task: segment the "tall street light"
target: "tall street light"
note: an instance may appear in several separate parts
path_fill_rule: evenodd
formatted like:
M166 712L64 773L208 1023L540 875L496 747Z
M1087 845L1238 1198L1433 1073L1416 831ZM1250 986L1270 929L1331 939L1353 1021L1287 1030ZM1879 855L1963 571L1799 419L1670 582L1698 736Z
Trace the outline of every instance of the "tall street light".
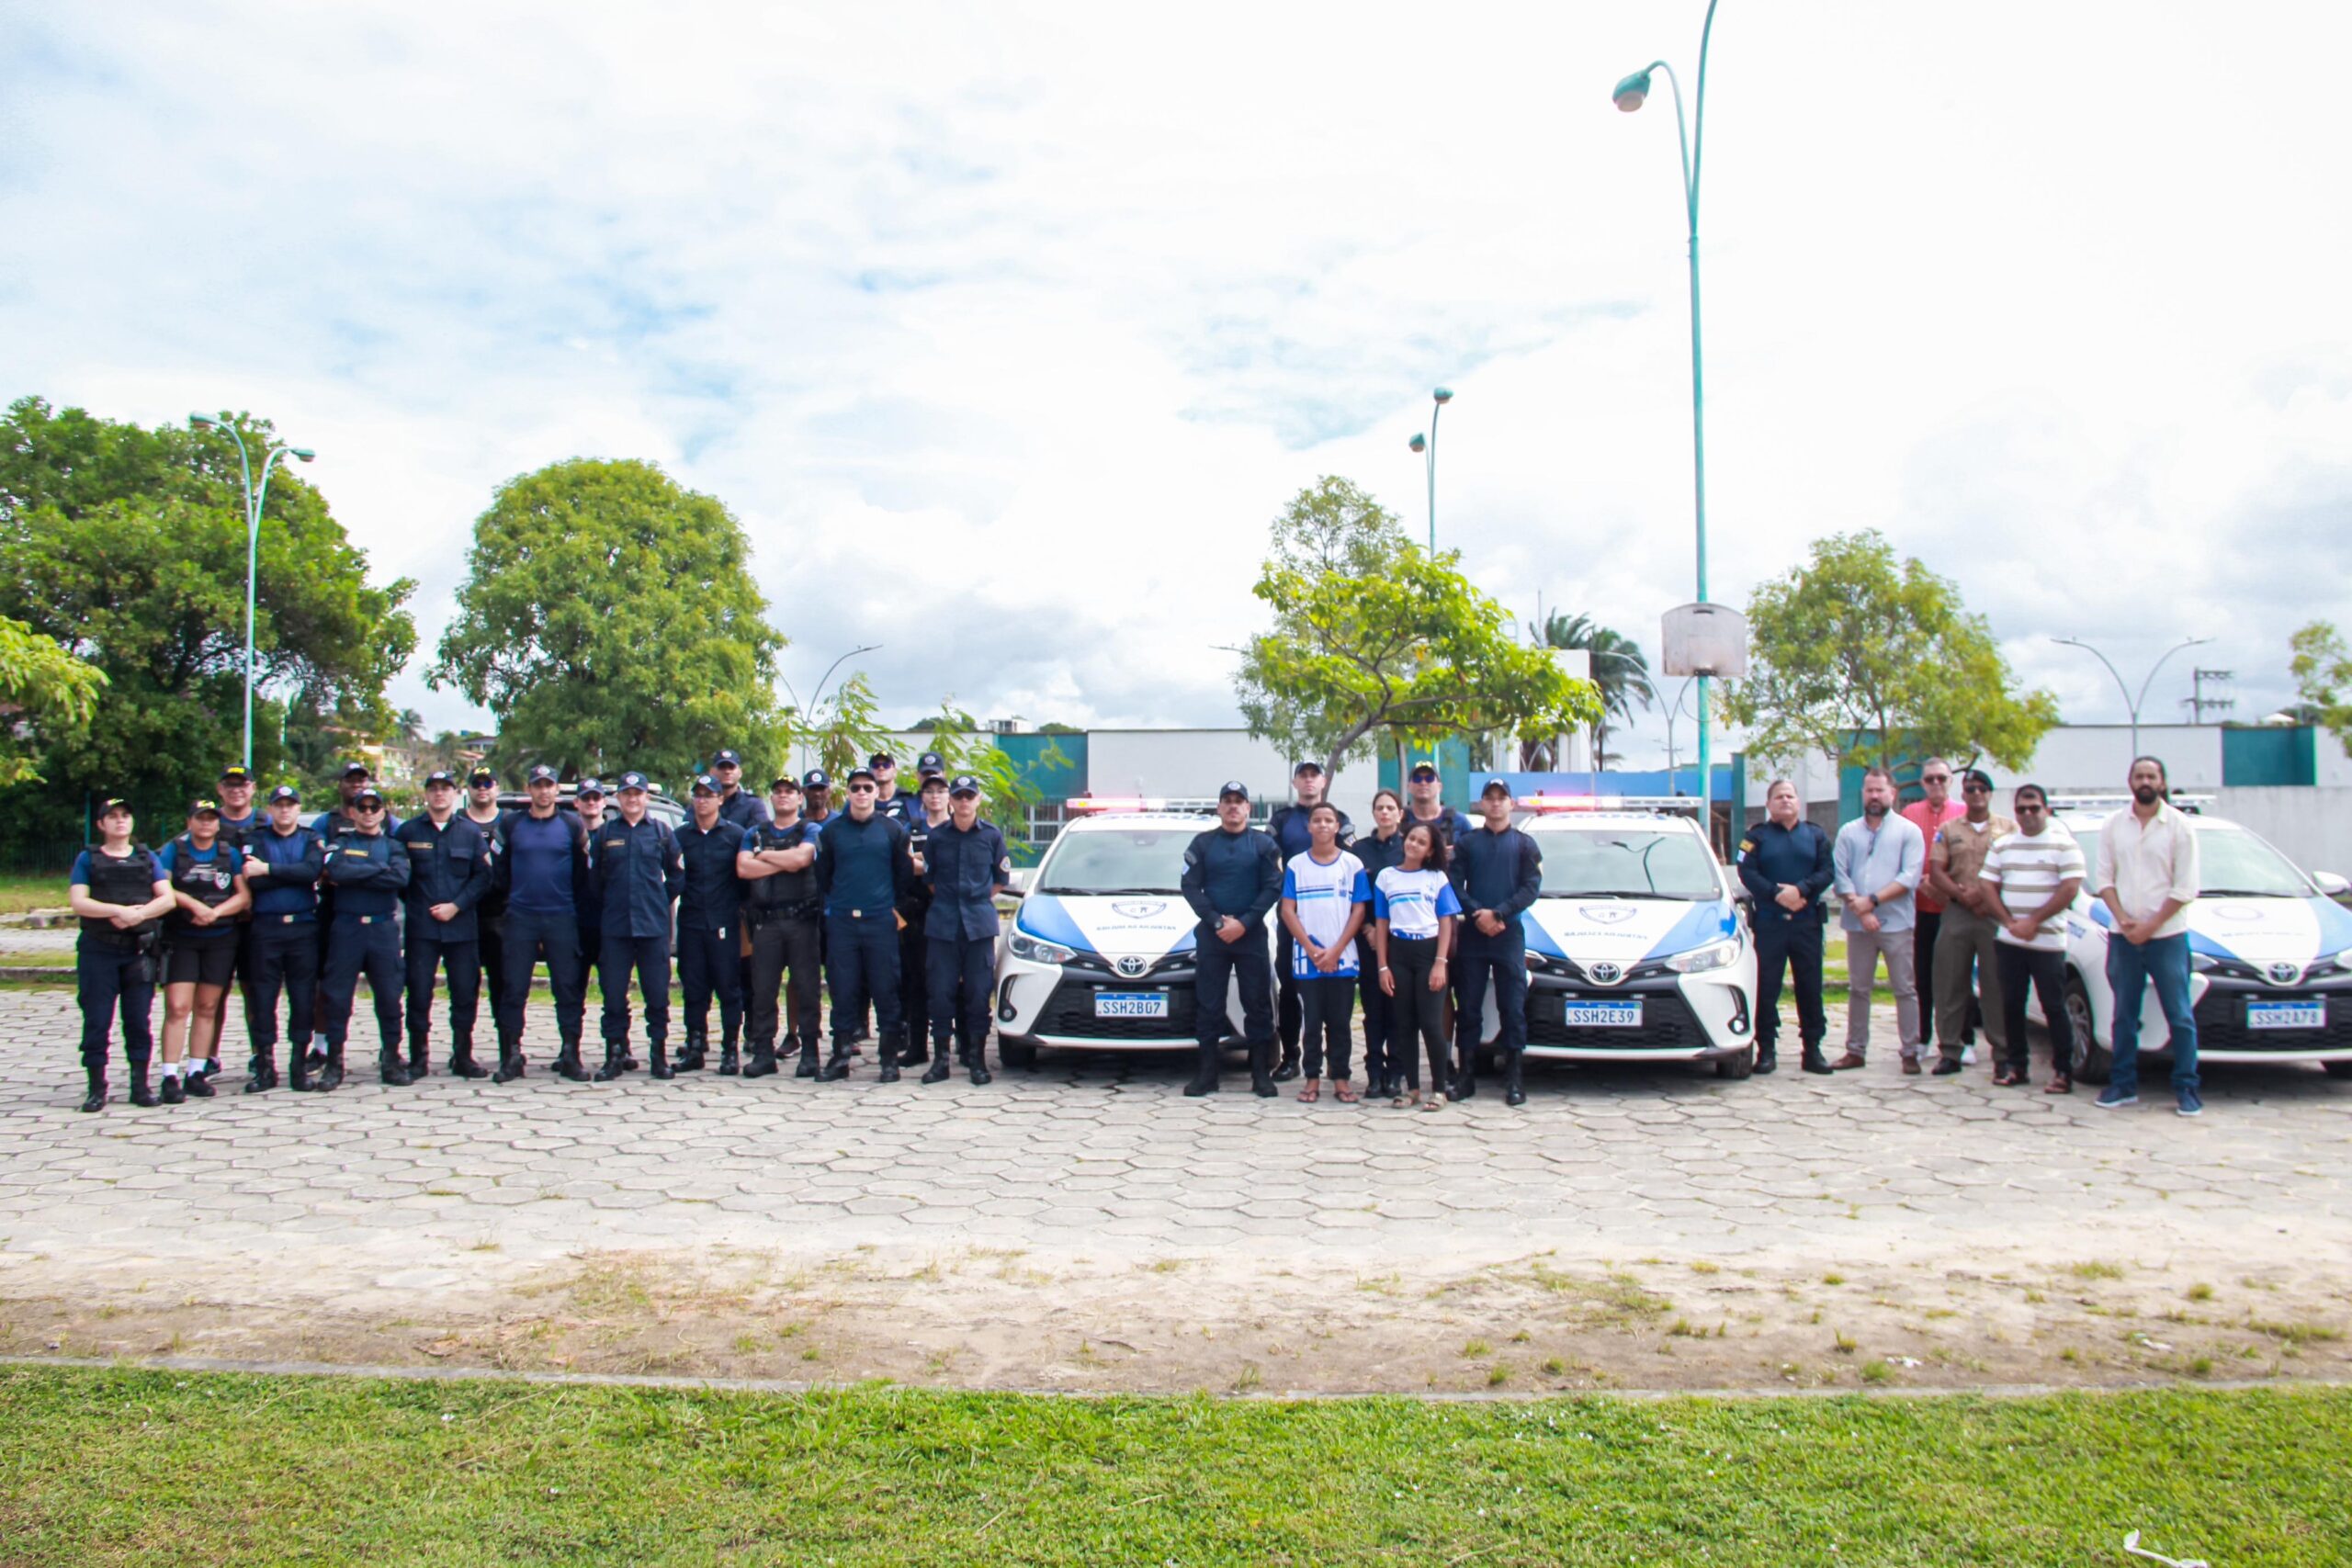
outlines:
M1435 482L1436 440L1439 414L1453 395L1451 389L1442 386L1432 389L1433 408L1430 429L1427 434L1415 434L1408 445L1413 453L1424 455L1428 490L1430 551L1433 558L1436 552L1435 509Z
M2052 637L2053 642L2080 649L2098 659L2115 680L2126 703L2131 723L2132 754L2135 759L2140 753L2139 730L2141 710L2155 675L2173 655L2188 648L2211 643L2211 637L2191 637L2172 646L2152 666L2135 696L2114 664L2104 653L2086 642L2073 637Z
M1702 28L1693 118L1686 125L1679 79L1663 59L1619 81L1611 95L1617 107L1626 114L1638 110L1647 99L1653 73L1664 72L1672 90L1677 115L1688 226L1696 556L1697 603L1708 603L1703 437L1699 224L1701 164L1707 52L1717 0L1710 0ZM1696 716L1702 798L1712 815L1712 786L1709 712L1709 680L1700 675Z
M820 704L824 688L834 671L846 660L867 652L878 650L882 645L867 645L852 649L835 659L826 669L813 689L810 705L803 706L788 680L779 676L797 706L810 722L814 723L816 705ZM797 744L800 761L806 761L808 754L806 741L802 740Z
M243 500L248 534L248 572L244 660L243 731L242 761L249 771L253 764L253 711L254 692L257 541L270 473L278 458L289 455L306 464L315 459L314 450L280 444L266 452L257 488L247 448L240 430L224 410L218 417L192 412L188 421L194 428L224 428L236 443L241 461Z

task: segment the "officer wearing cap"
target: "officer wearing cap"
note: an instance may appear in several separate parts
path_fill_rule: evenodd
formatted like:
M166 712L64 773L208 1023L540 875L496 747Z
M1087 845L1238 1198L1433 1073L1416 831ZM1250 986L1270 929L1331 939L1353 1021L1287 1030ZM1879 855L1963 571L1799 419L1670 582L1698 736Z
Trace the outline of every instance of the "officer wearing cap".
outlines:
M1473 826L1471 819L1454 808L1442 803L1442 776L1435 764L1426 761L1414 764L1407 773L1405 813L1400 831L1419 823L1432 827L1450 846L1460 834Z
M684 868L677 840L668 827L648 814L649 784L642 773L624 772L616 784L617 817L608 818L591 840L591 860L603 905L603 931L599 972L605 1057L594 1078L605 1083L622 1077L630 1025L628 990L632 972L641 994L650 1056L650 1077L666 1081L675 1075L667 1055L671 968L671 909L684 885Z
M371 784L372 773L366 761L355 758L345 763L337 779L338 803L317 816L310 826L324 842L331 856L336 840L356 827L353 805L359 791ZM324 998L323 985L333 929L335 887L332 879L322 877L319 888L319 924L317 933L322 1003ZM314 1068L322 1068L325 1061L322 1043L314 1049L311 1059ZM322 1043L326 1030L323 1012L316 1021L319 1038ZM387 828L398 825L387 818Z
M235 963L238 917L250 904L241 878L243 853L220 839L220 805L208 796L191 804L185 831L164 847L157 862L173 892L175 907L164 921L162 963L165 1002L160 1098L165 1105L213 1095L203 1068L217 1048L217 1034Z
M1821 1049L1826 1026L1823 997L1823 965L1826 896L1834 883L1833 840L1824 829L1804 818L1802 802L1792 781L1775 778L1767 788L1767 819L1748 829L1738 846L1737 873L1751 898L1749 920L1758 956L1755 1073L1768 1075L1776 1071L1779 1004L1785 972L1792 980L1800 1027L1801 1067L1807 1073L1826 1075L1833 1071Z
M1476 1064L1487 994L1491 984L1499 1019L1498 1043L1506 1073L1506 1104L1523 1105L1522 1057L1527 1040L1525 940L1520 918L1532 904L1541 888L1541 852L1532 838L1511 824L1513 795L1507 780L1489 778L1480 794L1481 824L1454 840L1449 873L1464 914L1457 928L1454 966L1458 976L1455 1077L1449 1098L1458 1100L1475 1097Z
M797 1077L817 1077L821 990L821 903L814 867L820 829L801 818L804 791L799 781L784 774L774 781L770 794L771 821L746 830L739 845L736 869L747 890L744 913L752 953L752 988L748 996L750 1059L741 1069L747 1078L775 1074L778 1043L797 1044ZM719 1071L731 1070L724 1055Z
M911 831L912 819L920 808L914 795L897 787L898 767L892 753L887 750L877 750L869 757L867 767L876 784L876 809Z
M803 776L803 819L820 833L839 814L832 803L831 782L823 769L809 769Z
M481 954L478 909L492 882L489 841L482 829L457 808L458 791L454 773L435 770L424 781L424 813L401 824L391 836L411 867L404 919L409 1077L422 1080L429 1072L431 1009L437 975L447 975L451 1049L447 1067L452 1076L474 1079L489 1076L474 1056L474 1036L481 989Z
M504 977L498 1021L501 1059L492 1081L503 1084L526 1076L520 1044L533 970L544 960L553 993L560 1048L553 1071L569 1081L586 1081L588 1074L581 1059L584 994L575 889L586 886L590 878L587 833L578 817L559 811L559 775L552 766L536 763L526 774L527 809L506 816L497 829L493 863L494 886L506 895L507 908L503 956Z
M243 1092L255 1093L276 1088L280 1081L275 1061L280 994L287 998L288 1087L299 1092L310 1089L309 1055L313 1034L320 962L318 885L323 871L324 845L320 836L301 821L300 794L290 785L279 784L268 795L266 825L246 842L243 875L250 897L253 924L254 1002L248 1023L255 1030L255 1060Z
M742 762L740 754L731 749L722 749L713 756L710 773L719 789L719 817L722 821L740 829L747 829L770 817L769 807L759 796L741 787Z
M498 804L499 785L495 773L485 764L477 764L467 775L466 801L461 814L482 834L493 864L491 886L476 908L476 927L485 990L494 1028L501 1012L503 986L503 938L506 923L506 897L496 878L494 862L499 850L501 825L509 814Z
M815 862L820 895L826 900L827 961L831 984L833 1046L820 1079L835 1082L848 1075L855 1032L870 1003L879 1019L879 1080L896 1082L906 1042L903 1015L899 1005L899 905L913 874L909 836L904 827L876 810L877 783L871 769L857 769L848 775L849 808L824 828Z
M609 792L600 780L592 776L582 779L574 788L573 806L590 848L592 874L575 888L575 919L579 941L583 995L590 981L596 983L601 1011L603 985L600 968L602 949L603 910L601 884L592 871L594 841L609 813ZM625 1071L638 1071L643 1066L624 1044L622 1066Z
M949 1077L951 1039L975 1086L991 1081L986 1064L986 1043L989 1028L989 999L1000 922L994 900L1010 884L1012 861L997 826L978 817L979 780L967 773L948 782L926 777L923 791L926 803L944 781L949 802L949 819L929 829L922 877L930 893L925 919L928 1007L933 1060L922 1081L928 1085Z
M242 864L248 842L266 827L266 818L254 804L255 782L250 771L241 763L225 766L216 783L220 811L219 839L234 852L235 863ZM252 913L249 907L236 916L236 939L232 979L243 1007L249 1046L257 1050L259 1044L252 985L253 933ZM225 1023L226 991L222 992L210 1029L214 1053L202 1068L207 1077L217 1076L220 1069L218 1043ZM254 1063L248 1061L249 1077Z
M691 818L674 830L684 870L677 916L678 978L683 996L684 1047L675 1066L678 1071L698 1070L706 1066L710 1004L715 993L719 1004L722 1032L720 1071L737 1069L742 1021L742 995L740 985L743 886L735 864L748 829L722 818L722 786L713 774L697 775L690 793Z
M915 876L899 911L906 922L900 932L901 1007L909 1039L900 1065L919 1066L927 1059L932 1011L927 916L933 895L924 877L929 835L951 819L949 781L939 766L939 753L924 752L918 763L921 781L916 795L919 807L907 820Z
M1228 987L1238 983L1244 1013L1244 1042L1249 1052L1253 1094L1268 1098L1277 1093L1271 1074L1273 1055L1272 971L1265 924L1282 887L1282 855L1271 836L1250 827L1250 797L1243 783L1229 780L1219 792L1217 828L1197 834L1186 849L1181 891L1196 916L1195 1024L1199 1067L1184 1094L1197 1096L1216 1092L1228 1015Z
M379 1032L379 1075L385 1085L403 1088L412 1081L401 1055L404 966L396 916L411 875L410 856L384 831L387 816L384 798L373 784L362 784L348 805L353 828L329 843L322 883L335 893L325 962L321 976L319 1010L328 1058L315 1089L330 1092L345 1079L345 1050L359 976L366 973Z
M1265 831L1273 839L1283 863L1307 852L1312 842L1308 824L1314 807L1325 802L1328 781L1322 764L1310 759L1296 761L1292 772L1295 800L1272 812ZM1275 1082L1287 1081L1298 1076L1303 1010L1296 982L1293 939L1286 926L1277 921L1274 967L1277 986L1277 1016L1282 1060L1272 1076ZM1341 811L1338 844L1344 849L1353 841L1352 823Z
M131 1078L130 1103L152 1108L160 1102L148 1079L153 1049L152 1014L160 921L175 902L154 856L132 841L133 813L126 801L109 797L100 805L96 818L101 840L78 854L69 875L69 904L81 923L76 953L77 998L83 1017L81 1053L88 1085L81 1111L98 1112L107 1101L107 1065L110 1034L119 1015Z

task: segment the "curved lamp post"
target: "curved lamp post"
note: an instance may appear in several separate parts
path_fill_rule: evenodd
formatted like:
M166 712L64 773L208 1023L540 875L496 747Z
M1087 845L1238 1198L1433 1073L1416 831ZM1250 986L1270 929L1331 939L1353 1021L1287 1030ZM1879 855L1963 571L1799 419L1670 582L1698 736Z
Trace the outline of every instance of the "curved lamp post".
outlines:
M269 449L262 465L258 487L242 434L225 411L218 417L194 412L188 417L191 427L225 429L234 440L240 454L244 509L248 534L248 574L244 659L243 730L242 761L249 771L253 763L253 710L254 691L257 540L269 476L277 459L288 455L307 464L315 459L314 450L280 444Z
M2212 637L2196 637L2186 639L2169 648L2152 666L2135 696L2112 661L2101 651L2086 642L2073 637L2052 637L2053 642L2080 649L2099 660L2115 680L2125 701L2131 723L2132 754L2135 758L2140 754L2139 739L2140 713L2149 688L2158 671L2173 655L2188 648L2210 643Z
M1413 453L1424 455L1428 489L1430 551L1433 557L1436 551L1435 501L1436 437L1439 414L1453 395L1451 389L1441 386L1432 390L1433 407L1430 429L1427 434L1415 434L1408 445Z
M1686 123L1678 77L1662 59L1622 79L1612 91L1613 102L1627 114L1642 108L1650 92L1653 73L1664 72L1672 91L1677 117L1688 228L1697 601L1708 602L1703 436L1699 222L1706 60L1717 0L1710 0L1702 28L1693 117ZM1696 714L1702 798L1712 814L1712 791L1708 678L1700 676Z
M797 708L813 722L815 705L821 703L822 693L832 673L847 660L867 652L878 650L883 645L868 645L852 649L837 658L826 668L813 690L811 705L803 706L788 680L779 675ZM808 755L806 741L797 742L800 761L805 762Z

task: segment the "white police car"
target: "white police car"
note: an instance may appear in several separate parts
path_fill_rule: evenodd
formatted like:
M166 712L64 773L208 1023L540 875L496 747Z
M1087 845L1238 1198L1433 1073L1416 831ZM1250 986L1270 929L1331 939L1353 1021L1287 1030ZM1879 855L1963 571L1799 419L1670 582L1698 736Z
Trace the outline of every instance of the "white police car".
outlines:
M1527 1057L1588 1061L1712 1062L1719 1077L1746 1077L1753 1071L1757 960L1733 873L1718 862L1695 817L1696 803L1677 798L1538 798L1519 803L1534 815L1521 824L1543 851L1541 895L1522 916L1529 975ZM1490 995L1481 1038L1491 1046L1499 1028Z
M1035 870L1020 879L1020 906L1000 942L994 994L1001 1057L1009 1066L1031 1065L1040 1046L1094 1049L1175 1050L1195 1047L1194 950L1196 918L1179 890L1185 850L1195 835L1216 826L1210 803L1131 802L1124 809L1100 801L1075 801L1068 820ZM1238 987L1228 987L1224 1037L1238 1041L1242 1028Z
M2188 908L2192 1011L2198 1025L2199 1062L2317 1062L2335 1077L2352 1077L2352 915L2330 896L2346 888L2340 875L2307 875L2268 842L2239 824L2202 814L2205 797L2177 796L2198 838L2200 895ZM2087 1083L2105 1083L2110 1072L2114 1000L2105 972L2113 919L2102 901L2089 896L2089 878L2067 916L2066 1004L2075 1040L2075 1076ZM2099 829L2113 810L2128 808L2127 798L2059 798L2052 802L2055 818L2075 835L2088 868L2095 868ZM2140 1039L2143 1054L2169 1055L2169 1030L2151 987L2143 1000Z

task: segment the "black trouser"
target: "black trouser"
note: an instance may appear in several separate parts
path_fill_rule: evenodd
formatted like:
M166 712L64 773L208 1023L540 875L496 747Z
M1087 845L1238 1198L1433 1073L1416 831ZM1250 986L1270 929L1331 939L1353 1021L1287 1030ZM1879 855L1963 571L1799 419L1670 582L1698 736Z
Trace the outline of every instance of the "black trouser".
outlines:
M1913 968L1919 1004L1919 1043L1923 1048L1934 1043L1934 952L1940 927L1942 911L1916 908Z
M709 1007L715 994L719 1003L723 1046L735 1049L742 1036L743 999L740 985L740 929L731 922L713 929L695 929L681 923L678 932L678 977L683 1001L683 1033L690 1043L707 1041Z
M629 984L632 971L643 998L645 1024L649 1044L658 1049L667 1045L671 976L670 944L667 933L643 937L632 936L608 930L603 933L597 971L603 1004L601 1022L604 1040L609 1047L626 1046L630 1028Z
M989 1027L989 1000L993 974L994 938L937 937L926 938L927 1016L934 1052L947 1053L952 1040L978 1065Z
M282 989L287 998L288 1043L293 1052L307 1053L313 1039L319 964L314 922L270 923L265 919L255 920L254 942L254 999L250 1017L255 1029L255 1053L273 1052L278 1039L277 1005Z
M78 939L76 968L79 1003L83 1016L81 1055L86 1071L101 1074L107 1066L111 1031L119 1015L124 1044L124 1056L134 1067L145 1067L153 1055L152 1012L155 987L156 960L131 943L117 946L85 933Z
M1396 1002L1380 988L1376 956L1368 938L1359 938L1356 947L1360 972L1358 987L1362 1001L1366 1079L1374 1086L1408 1069L1395 1059L1392 1042L1397 1031ZM1409 1064L1409 1046L1406 1059Z
M1523 1051L1527 1039L1525 1005L1527 989L1523 928L1513 919L1499 936L1487 936L1473 930L1459 938L1453 966L1459 969L1460 1007L1456 1023L1458 1068L1464 1073L1474 1073L1487 992L1491 982L1498 1008L1499 1028L1495 1048L1508 1055Z
M1826 1022L1822 997L1823 923L1818 912L1810 909L1791 919L1757 920L1753 929L1758 950L1758 979L1755 1029L1758 1045L1770 1048L1776 1043L1780 1022L1778 1010L1785 966L1792 977L1803 1045L1817 1048L1826 1035Z
M786 1043L813 1049L819 1044L821 1023L821 927L817 917L770 914L752 927L752 942L749 1037L752 1043L776 1050L779 1028L786 1028L786 1020L780 1018L780 1005L789 1015Z
M318 1024L330 1049L345 1044L359 976L364 973L368 982L382 1049L396 1050L402 1042L401 991L404 975L399 928L392 915L367 916L338 914L330 924L326 963L319 982Z
M429 913L412 922L408 936L406 959L407 1025L412 1053L421 1060L428 1052L432 1004L436 973L446 968L449 998L449 1024L453 1059L471 1057L483 976L481 948L478 938L444 942L424 928L432 922Z
M2026 1032L2025 1010L2029 980L2039 1000L2051 1038L2053 1073L2072 1077L2074 1059L2074 1043L2070 1017L2064 1006L2065 953L2062 951L2033 950L2005 942L1996 942L1996 967L2002 992L2007 1066L2021 1075L2030 1069L2030 1047Z
M254 985L255 937L256 927L246 918L241 918L237 927L237 947L232 974L232 980L244 1011L249 1047L257 1055L263 1041L257 1016L259 1010ZM216 1039L215 1053L220 1048Z
M544 959L553 993L560 1039L564 1045L576 1048L581 1041L584 1011L584 980L577 926L573 917L509 908L502 945L503 996L496 1020L503 1047L519 1047L524 1028L526 1005L535 967Z
M930 980L930 941L924 931L926 911L919 909L909 916L909 923L899 933L900 1007L910 1042L923 1042L933 1010L933 990Z
M1301 1001L1305 1075L1309 1081L1322 1077L1328 1058L1329 1078L1338 1083L1351 1079L1352 1015L1358 976L1324 976L1313 978L1293 978Z
M1398 937L1392 932L1387 942L1395 995L1382 998L1393 1010L1390 1037L1390 1069L1402 1071L1407 1087L1417 1090L1420 1086L1415 1042L1418 1035L1427 1056L1432 1092L1442 1092L1448 1087L1447 1043L1443 1026L1446 987L1431 988L1429 982L1438 957L1438 939Z
M1276 923L1276 948L1273 964L1276 979L1276 1021L1284 1059L1295 1056L1299 1049L1303 1026L1303 1006L1294 971L1295 945L1287 927Z
M899 934L888 908L853 914L842 911L827 918L827 958L831 995L831 1027L836 1047L844 1046L857 1034L871 1005L883 1038L899 1041L905 1023L901 1010Z
M1244 1015L1243 1039L1251 1047L1271 1043L1274 1039L1272 965L1266 953L1262 930L1250 927L1238 940L1229 943L1216 934L1215 925L1204 925L1198 931L1195 983L1196 1040L1204 1048L1222 1043L1228 1021L1227 993L1230 983L1238 982Z
M495 914L483 913L477 909L479 952L484 987L495 1031L498 1020L503 1016L502 1010L504 992L504 968L503 953L507 917L503 910Z

